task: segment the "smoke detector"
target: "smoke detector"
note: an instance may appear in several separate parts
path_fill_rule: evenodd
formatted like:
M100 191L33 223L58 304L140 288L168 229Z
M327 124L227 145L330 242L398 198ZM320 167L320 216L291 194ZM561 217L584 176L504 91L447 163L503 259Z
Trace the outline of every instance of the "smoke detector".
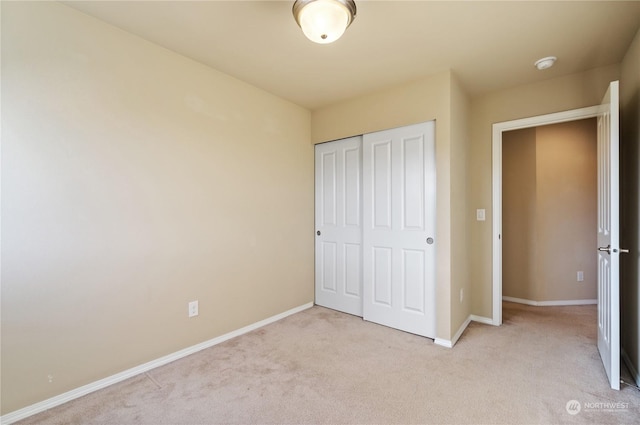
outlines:
M549 68L552 67L557 59L555 56L548 56L550 57L545 57L538 60L534 63L534 64L538 70L544 70Z

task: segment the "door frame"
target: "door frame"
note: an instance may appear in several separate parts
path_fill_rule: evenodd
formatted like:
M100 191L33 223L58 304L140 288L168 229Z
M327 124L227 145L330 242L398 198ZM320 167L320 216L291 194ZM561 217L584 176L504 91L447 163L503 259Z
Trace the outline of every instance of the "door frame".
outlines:
M502 138L503 132L546 125L597 117L600 111L600 105L555 113L496 123L492 127L492 250L492 324L499 327L502 323L502 242L501 238L502 228Z

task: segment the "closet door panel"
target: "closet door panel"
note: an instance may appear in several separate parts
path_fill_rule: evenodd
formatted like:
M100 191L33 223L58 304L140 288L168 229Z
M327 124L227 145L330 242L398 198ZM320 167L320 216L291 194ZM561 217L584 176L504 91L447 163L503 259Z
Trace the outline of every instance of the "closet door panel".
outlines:
M362 248L361 244L345 243L344 246L344 252L345 264L344 271L345 293L351 296L361 298L362 290L362 263L361 254Z
M373 247L372 250L373 254L373 258L371 262L372 269L373 291L373 303L387 307L392 306L392 254L393 256L392 249L385 247Z
M425 253L421 250L412 250L402 249L402 268L403 302L402 309L422 314L424 313L425 303L425 271L426 267L425 262Z
M322 207L318 218L319 222L322 226L337 226L337 177L337 151L330 151L320 153L321 179L320 185L322 192L322 196L321 203Z
M322 267L320 271L320 278L319 280L323 291L327 292L336 293L337 291L337 273L338 269L337 258L337 244L334 242L323 242L320 254Z
M344 150L344 204L344 210L345 226L353 228L361 229L361 206L362 202L361 185L361 144L358 142L358 146Z
M424 189L425 179L425 155L424 151L425 145L422 137L404 139L401 153L403 165L402 200L402 228L421 231L424 231L425 210L424 199L425 193Z
M370 162L372 169L372 194L372 207L368 210L373 216L373 226L377 229L385 229L390 230L392 226L391 219L391 211L392 203L391 194L392 176L391 153L391 140L384 140L372 144L371 149L371 157L367 158Z
M362 183L361 136L317 145L315 149L315 205L316 242L315 298L316 304L352 314L362 316Z
M435 338L435 153L434 122L410 126L363 135L363 242L364 258L363 317L367 320L428 337Z

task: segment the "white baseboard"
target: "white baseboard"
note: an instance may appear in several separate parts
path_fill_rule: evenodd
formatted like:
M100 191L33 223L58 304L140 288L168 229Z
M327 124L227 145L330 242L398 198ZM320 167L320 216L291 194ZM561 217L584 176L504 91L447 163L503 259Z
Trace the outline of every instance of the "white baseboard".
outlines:
M469 315L469 317L465 320L451 340L448 340L440 338L435 338L434 341L435 344L449 348L452 348L457 342L472 320L484 324L493 325L492 319L480 316L473 315Z
M516 303L529 305L533 306L537 306L538 305L536 301L533 301L525 299L517 298L513 297L503 296L502 299L503 301L512 302Z
M581 305L593 305L597 304L597 299L570 300L544 301L535 301L513 297L503 296L502 299L504 301L517 303L529 305L534 306L558 306Z
M473 321L489 325L494 325L493 319L481 316L473 315L470 316L471 320L472 321Z
M448 340L439 338L435 338L434 341L435 344L438 345L448 348L452 348L453 346L453 344L451 340Z
M292 309L239 329L209 340L162 357L124 371L64 393L15 411L11 412L0 417L0 424L10 424L91 393L140 374L216 345L238 336L242 335L312 307L315 304L311 302Z
M640 375L634 366L632 361L631 361L623 347L621 351L622 358L630 373L635 382L635 386L640 386Z
M451 340L448 340L440 338L435 338L434 341L435 344L448 348L452 348L460 337L470 322L470 317L468 317L459 328L458 330Z
M469 316L461 325L456 333L451 340L448 340L440 338L435 338L434 342L435 344L449 348L452 348L460 337L470 322L471 320Z
M452 346L455 345L464 332L471 321L471 316L469 316L462 324L454 335L451 342L452 342Z

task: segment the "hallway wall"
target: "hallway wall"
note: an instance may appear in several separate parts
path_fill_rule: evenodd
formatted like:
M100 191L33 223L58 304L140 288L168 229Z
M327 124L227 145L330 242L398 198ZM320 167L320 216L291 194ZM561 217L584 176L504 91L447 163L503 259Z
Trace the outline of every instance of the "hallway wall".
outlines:
M597 296L597 266L594 248L597 243L596 231L597 209L597 172L596 119L583 120L506 132L503 135L503 295L537 302L571 300L595 300ZM584 281L577 281L577 271L583 271Z

